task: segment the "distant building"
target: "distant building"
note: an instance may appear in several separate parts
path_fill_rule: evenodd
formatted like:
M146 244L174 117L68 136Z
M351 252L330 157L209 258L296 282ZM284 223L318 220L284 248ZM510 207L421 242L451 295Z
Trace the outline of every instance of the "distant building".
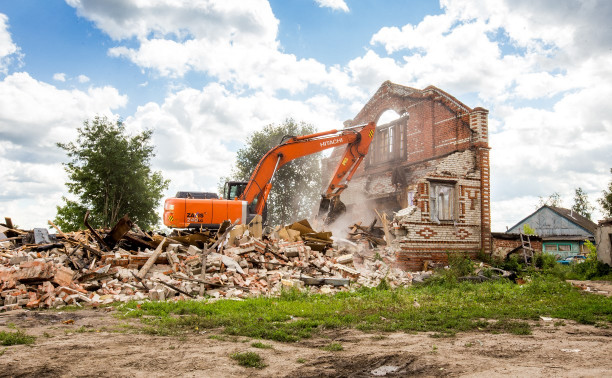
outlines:
M595 236L597 248L598 260L611 266L612 266L612 218L608 218L600 221Z
M535 233L542 238L542 246L543 252L553 254L558 257L563 258L578 254L585 254L589 251L584 249L584 240L595 241L594 237L597 226L595 223L581 215L569 209L545 205L540 208L530 215L519 222L508 230L507 233L514 234L518 234L522 232L526 223L537 232Z

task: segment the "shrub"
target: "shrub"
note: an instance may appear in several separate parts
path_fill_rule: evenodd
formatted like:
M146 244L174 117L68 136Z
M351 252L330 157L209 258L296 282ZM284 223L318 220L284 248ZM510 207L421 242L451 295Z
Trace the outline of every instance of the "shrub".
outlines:
M535 257L535 266L541 269L546 270L550 269L556 266L557 264L555 256L551 254L545 253L538 253Z
M499 265L497 267L505 270L518 272L524 269L523 259L519 256L515 254L514 254L505 260L499 261L498 260Z
M448 256L449 266L449 270L456 274L457 277L467 276L474 272L474 266L472 261L467 254L455 253L457 254L449 254Z

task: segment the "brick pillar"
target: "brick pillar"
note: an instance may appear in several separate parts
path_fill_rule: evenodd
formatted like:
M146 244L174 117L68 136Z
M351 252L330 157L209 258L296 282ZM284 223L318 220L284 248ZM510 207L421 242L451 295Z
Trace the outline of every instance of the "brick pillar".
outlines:
M476 133L474 143L477 149L478 159L480 172L481 214L481 248L487 253L491 253L492 249L491 242L491 220L490 197L490 170L488 136L488 110L479 107L474 109L470 117L470 126Z
M476 107L470 115L470 128L477 133L474 142L479 146L484 147L488 147L488 110L480 107Z
M479 157L481 177L480 189L481 193L481 247L485 253L491 253L491 219L490 196L489 149L487 148L479 148Z

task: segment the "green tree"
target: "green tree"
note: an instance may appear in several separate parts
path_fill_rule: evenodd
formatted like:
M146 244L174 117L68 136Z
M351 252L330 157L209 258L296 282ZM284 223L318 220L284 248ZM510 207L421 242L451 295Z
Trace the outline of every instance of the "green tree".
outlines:
M574 204L572 210L585 217L590 220L591 220L593 210L595 209L589 202L587 194L580 187L575 190Z
M155 209L162 197L162 192L169 186L169 180L164 180L160 172L153 172L150 167L150 161L154 154L154 149L150 143L152 131L148 130L133 136L128 135L121 121L113 122L105 117L96 117L92 120L86 120L81 128L77 129L78 137L76 141L56 144L68 154L69 162L63 164L70 180L66 184L69 191L78 199L73 201L63 197L65 204L57 207L55 222L59 227L67 231L83 228L84 212L89 208L91 215L88 223L95 227L108 227L114 225L125 213L129 214L130 218L145 230L159 223L159 217Z
M603 210L603 213L605 217L612 217L612 179L608 185L608 187L606 191L605 188L602 192L604 196L600 198L599 197L598 202L601 206ZM611 171L612 174L612 168L610 171Z
M542 198L544 197L539 197L539 201L537 207L536 205L536 209L538 209L546 205L556 207L561 207L562 203L561 197L559 193L557 192L552 193L547 199Z
M523 226L523 233L526 235L537 235L536 230L531 227L528 223L525 223Z
M294 160L280 168L273 178L271 191L267 201L268 208L267 215L267 224L275 225L284 224L309 217L314 207L320 201L321 179L320 154L313 154ZM284 123L277 125L271 124L266 126L260 131L254 132L247 140L247 145L238 151L236 163L232 175L234 180L248 180L260 159L272 148L280 143L285 136L307 135L316 132L313 126L302 122L298 123L292 119L287 119Z

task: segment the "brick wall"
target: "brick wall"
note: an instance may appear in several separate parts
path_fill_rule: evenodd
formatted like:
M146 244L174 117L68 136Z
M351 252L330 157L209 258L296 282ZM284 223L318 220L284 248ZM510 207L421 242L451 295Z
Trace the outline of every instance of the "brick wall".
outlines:
M399 85L386 81L353 120L346 121L344 126L351 126L378 120L385 111L391 109L402 115L408 115L404 130L406 153L402 159L382 164L360 167L342 198L345 203L361 213L370 206L391 213L407 206L409 197L413 198L414 211L410 215L398 218L395 226L401 236L391 245L396 249L399 265L405 269L414 270L421 269L425 260L446 261L449 252L466 252L474 256L480 251L491 252L490 209L490 187L488 129L488 110L481 108L471 109L447 93L433 86L420 90ZM453 220L437 222L430 213L430 187L435 182L442 182L453 187ZM401 173L404 181L401 185L392 180L397 171ZM335 151L328 163L333 166L340 151Z
M508 253L518 247L522 246L520 235L514 235L515 237L511 239L507 235L497 236L492 236L492 256L500 258L505 259ZM531 236L531 242L532 248L536 251L542 251L542 242L541 238Z

